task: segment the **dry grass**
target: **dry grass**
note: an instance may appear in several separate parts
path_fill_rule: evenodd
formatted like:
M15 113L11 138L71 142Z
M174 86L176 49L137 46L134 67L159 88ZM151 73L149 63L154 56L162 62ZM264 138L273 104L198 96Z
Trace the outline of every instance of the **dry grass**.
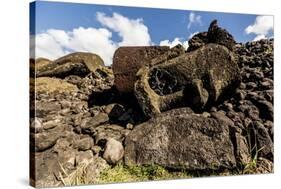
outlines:
M84 164L83 164L76 169L76 170L69 174L67 172L60 163L60 167L62 171L59 174L59 178L62 182L64 186L71 186L87 184L91 184L89 180L87 179L85 170L87 166Z
M42 92L51 93L56 91L57 92L74 92L78 91L78 90L77 86L69 83L60 79L56 78L42 77L40 77L35 79L36 92Z
M61 173L59 174L59 178L65 186L83 185L88 184L104 184L108 183L129 182L134 182L154 180L180 179L181 178L191 178L192 176L187 173L183 171L174 172L170 172L162 167L154 165L152 166L131 166L117 165L112 168L105 169L98 178L97 177L95 183L87 178L85 170L86 166L81 166L76 170L70 174L65 171L61 165Z

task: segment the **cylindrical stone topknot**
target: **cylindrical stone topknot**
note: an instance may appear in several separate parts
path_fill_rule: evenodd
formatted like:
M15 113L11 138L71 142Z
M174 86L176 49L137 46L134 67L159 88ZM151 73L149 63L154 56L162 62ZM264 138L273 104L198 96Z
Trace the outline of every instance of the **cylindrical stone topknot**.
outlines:
M125 93L132 92L134 89L134 83L136 80L136 74L139 69L142 66L147 63L152 59L166 52L170 49L168 46L139 46L137 47L121 47L116 50L113 59L113 63L112 67L115 78L115 84L117 89L121 92Z

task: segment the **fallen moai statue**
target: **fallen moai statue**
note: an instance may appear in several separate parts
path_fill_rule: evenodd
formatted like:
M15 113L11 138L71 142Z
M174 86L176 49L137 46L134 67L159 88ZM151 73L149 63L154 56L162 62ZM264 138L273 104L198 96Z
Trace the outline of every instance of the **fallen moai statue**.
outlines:
M145 115L150 117L155 114L175 108L179 107L188 106L193 108L196 110L201 110L215 103L226 93L236 88L240 81L239 68L235 61L234 54L225 47L217 44L208 44L194 51L184 54L180 56L150 67L148 66L144 66L137 72L137 80L135 83L135 95Z
M180 44L172 48L156 46L148 47L121 47L115 51L113 62L113 70L115 78L115 86L121 92L134 92L135 95L145 115L149 117L155 114L175 108L180 107L188 106L192 108L196 111L200 111L209 107L223 98L226 94L231 92L239 85L240 81L239 69L233 49L236 43L232 35L228 33L225 29L219 27L215 19L210 25L208 31L197 34L189 41L189 47L186 51Z
M36 68L35 73L36 73L36 77L41 77L45 76L52 77L63 77L69 75L75 75L84 76L91 72L95 72L97 68L105 66L104 65L104 63L100 56L92 53L80 52L75 52L77 53L72 53L62 57L54 61L50 61L50 62L42 66Z

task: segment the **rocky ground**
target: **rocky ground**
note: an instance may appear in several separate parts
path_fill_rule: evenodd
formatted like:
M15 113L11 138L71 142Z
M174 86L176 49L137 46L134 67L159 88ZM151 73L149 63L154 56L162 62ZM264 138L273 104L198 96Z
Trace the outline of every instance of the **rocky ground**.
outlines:
M182 178L193 176L225 175L257 173L273 173L273 141L274 137L273 116L273 39L262 40L243 44L236 44L231 35L214 24L210 27L208 32L199 33L190 40L187 52L177 49L160 49L161 53L153 51L148 58L128 73L122 64L122 52L120 57L116 57L112 68L103 66L103 61L96 55L88 53L76 53L66 56L54 61L43 59L31 60L30 96L31 100L30 109L30 130L31 184L40 187L113 182ZM215 72L215 76L209 73L210 86L206 87L205 79L192 78L192 83L190 91L196 95L187 96L194 100L190 104L186 102L186 86L189 82L178 84L178 78L174 78L173 74L162 72L153 82L158 84L151 89L164 92L155 97L161 101L166 97L171 101L164 101L168 106L160 106L159 112L146 111L150 107L159 107L146 104L148 100L154 99L154 94L146 97L140 86L135 88L131 83L142 81L137 77L141 72L136 73L146 62L150 63L149 69L150 73L156 73L154 68L162 69L165 62L172 60L176 65L182 56L185 60L197 49L209 47L209 43L216 44L215 49L225 45L225 52L229 53L237 66L237 73L227 81L220 77L227 72L227 67ZM180 91L184 91L179 101L171 100L168 95ZM216 60L221 61L218 53ZM144 51L149 54L149 48ZM220 38L214 38L219 34Z

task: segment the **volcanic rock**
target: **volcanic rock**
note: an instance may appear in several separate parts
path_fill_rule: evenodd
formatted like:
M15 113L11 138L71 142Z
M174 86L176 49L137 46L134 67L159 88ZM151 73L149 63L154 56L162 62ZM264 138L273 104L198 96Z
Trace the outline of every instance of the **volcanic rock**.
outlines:
M105 150L103 156L103 157L107 162L111 164L115 164L123 158L124 154L124 149L121 142L118 141L112 138L108 138L105 146Z
M104 65L103 61L98 55L90 53L80 52L75 52L77 53L72 53L58 59L52 62L41 67L39 67L35 70L36 76L36 77L40 77L45 76L51 77L53 76L63 78L69 75L74 75L85 76L89 73L91 72L95 72L97 68Z
M230 50L232 51L233 50L236 43L232 35L226 30L218 26L217 20L213 20L210 25L207 32L201 32L197 34L196 34L188 41L189 45L189 46L187 50L189 52L197 49L209 43L214 43L222 45L226 47Z
M178 107L189 106L195 109L202 109L206 106L211 106L227 93L229 93L234 90L239 86L240 79L238 66L235 61L234 56L228 49L223 46L215 44L208 44L194 51L187 53L163 63L150 67L143 66L137 73L137 80L135 83L135 95L145 115L149 117L155 114Z
M213 118L206 118L200 115L190 114L190 109L186 108L175 109L162 113L146 122L135 127L131 133L127 137L125 143L125 163L128 165L146 165L157 164L166 167L176 169L201 170L209 169L232 168L236 166L233 145L230 139L229 129L225 122L219 119Z
M112 69L114 73L115 78L114 82L117 88L120 92L129 92L133 91L134 85L135 79L136 81L135 75L140 67L144 65L146 63L151 59L156 57L161 54L169 50L169 47L163 46L162 47L158 46L144 46L142 47L120 47L115 51L113 59Z

